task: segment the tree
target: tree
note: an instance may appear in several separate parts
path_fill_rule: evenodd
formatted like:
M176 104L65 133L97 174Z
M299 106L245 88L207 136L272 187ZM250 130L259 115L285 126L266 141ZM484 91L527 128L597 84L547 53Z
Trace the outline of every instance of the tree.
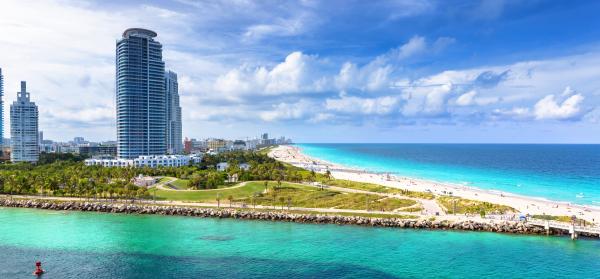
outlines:
M232 203L234 199L232 195L229 195L228 198L230 204L229 207L231 208L232 207Z
M268 191L268 181L265 180L264 183L264 188L265 188L264 192L267 193Z
M279 200L281 204L281 208L282 210L284 209L284 205L285 199L282 195L279 199Z
M327 168L325 175L325 177L328 179L326 180L331 180L331 171L328 169Z

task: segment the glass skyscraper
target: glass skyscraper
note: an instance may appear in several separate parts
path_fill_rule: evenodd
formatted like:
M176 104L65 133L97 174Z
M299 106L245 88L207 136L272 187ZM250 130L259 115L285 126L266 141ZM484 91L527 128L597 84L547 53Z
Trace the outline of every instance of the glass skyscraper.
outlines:
M154 31L138 28L129 28L123 34L122 39L116 43L116 97L117 119L117 152L119 158L130 159L143 155L162 155L167 153L167 120L165 80L165 67L162 57L162 45L154 39L157 35Z
M167 118L167 150L169 154L180 154L183 152L182 135L181 109L179 99L178 89L177 74L171 71L165 72L165 78Z
M38 119L38 109L36 104L30 101L30 94L26 89L26 82L21 80L21 91L17 93L17 99L10 107L11 144L11 162L37 162L39 158Z

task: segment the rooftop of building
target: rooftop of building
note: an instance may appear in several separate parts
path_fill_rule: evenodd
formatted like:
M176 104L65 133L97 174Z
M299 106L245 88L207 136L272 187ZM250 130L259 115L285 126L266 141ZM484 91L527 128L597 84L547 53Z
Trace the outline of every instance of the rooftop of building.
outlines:
M142 36L146 37L153 38L157 36L157 33L151 30L142 28L127 28L123 33L123 38L127 38L132 35Z

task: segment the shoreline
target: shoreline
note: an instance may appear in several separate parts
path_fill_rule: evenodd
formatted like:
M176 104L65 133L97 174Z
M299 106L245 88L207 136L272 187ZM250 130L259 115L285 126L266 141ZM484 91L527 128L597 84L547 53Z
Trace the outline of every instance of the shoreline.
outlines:
M280 145L269 152L269 156L277 160L305 169L323 173L328 169L335 179L348 180L376 184L390 187L422 192L430 192L440 196L448 196L450 192L452 196L509 206L524 214L537 215L568 216L574 215L578 218L593 222L600 222L600 206L573 204L569 202L555 201L539 197L533 197L495 190L487 190L465 185L392 175L379 172L370 172L332 163L321 159L308 156L302 153L300 147L287 145Z
M258 211L249 209L231 208L223 208L219 209L199 207L173 206L150 204L117 204L101 202L89 202L25 199L12 199L0 198L0 208L19 208L62 211L73 211L107 213L176 216L183 216L203 218L223 218L285 222L312 224L323 224L352 225L368 227L380 227L435 230L446 231L471 231L529 235L540 235L567 236L564 231L551 229L548 234L544 228L523 222L518 221L498 220L434 220L390 218L332 215L297 213L282 211ZM597 238L599 235L589 234L579 234L584 237Z

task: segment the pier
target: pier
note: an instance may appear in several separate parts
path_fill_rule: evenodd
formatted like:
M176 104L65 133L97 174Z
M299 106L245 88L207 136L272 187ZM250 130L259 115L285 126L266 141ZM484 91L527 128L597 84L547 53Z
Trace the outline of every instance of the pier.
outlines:
M550 229L560 230L566 232L568 232L573 240L577 239L578 235L581 233L585 233L589 235L596 235L600 238L600 227L584 226L575 225L574 223L569 224L561 222L529 218L527 221L528 224L543 227L549 235Z

